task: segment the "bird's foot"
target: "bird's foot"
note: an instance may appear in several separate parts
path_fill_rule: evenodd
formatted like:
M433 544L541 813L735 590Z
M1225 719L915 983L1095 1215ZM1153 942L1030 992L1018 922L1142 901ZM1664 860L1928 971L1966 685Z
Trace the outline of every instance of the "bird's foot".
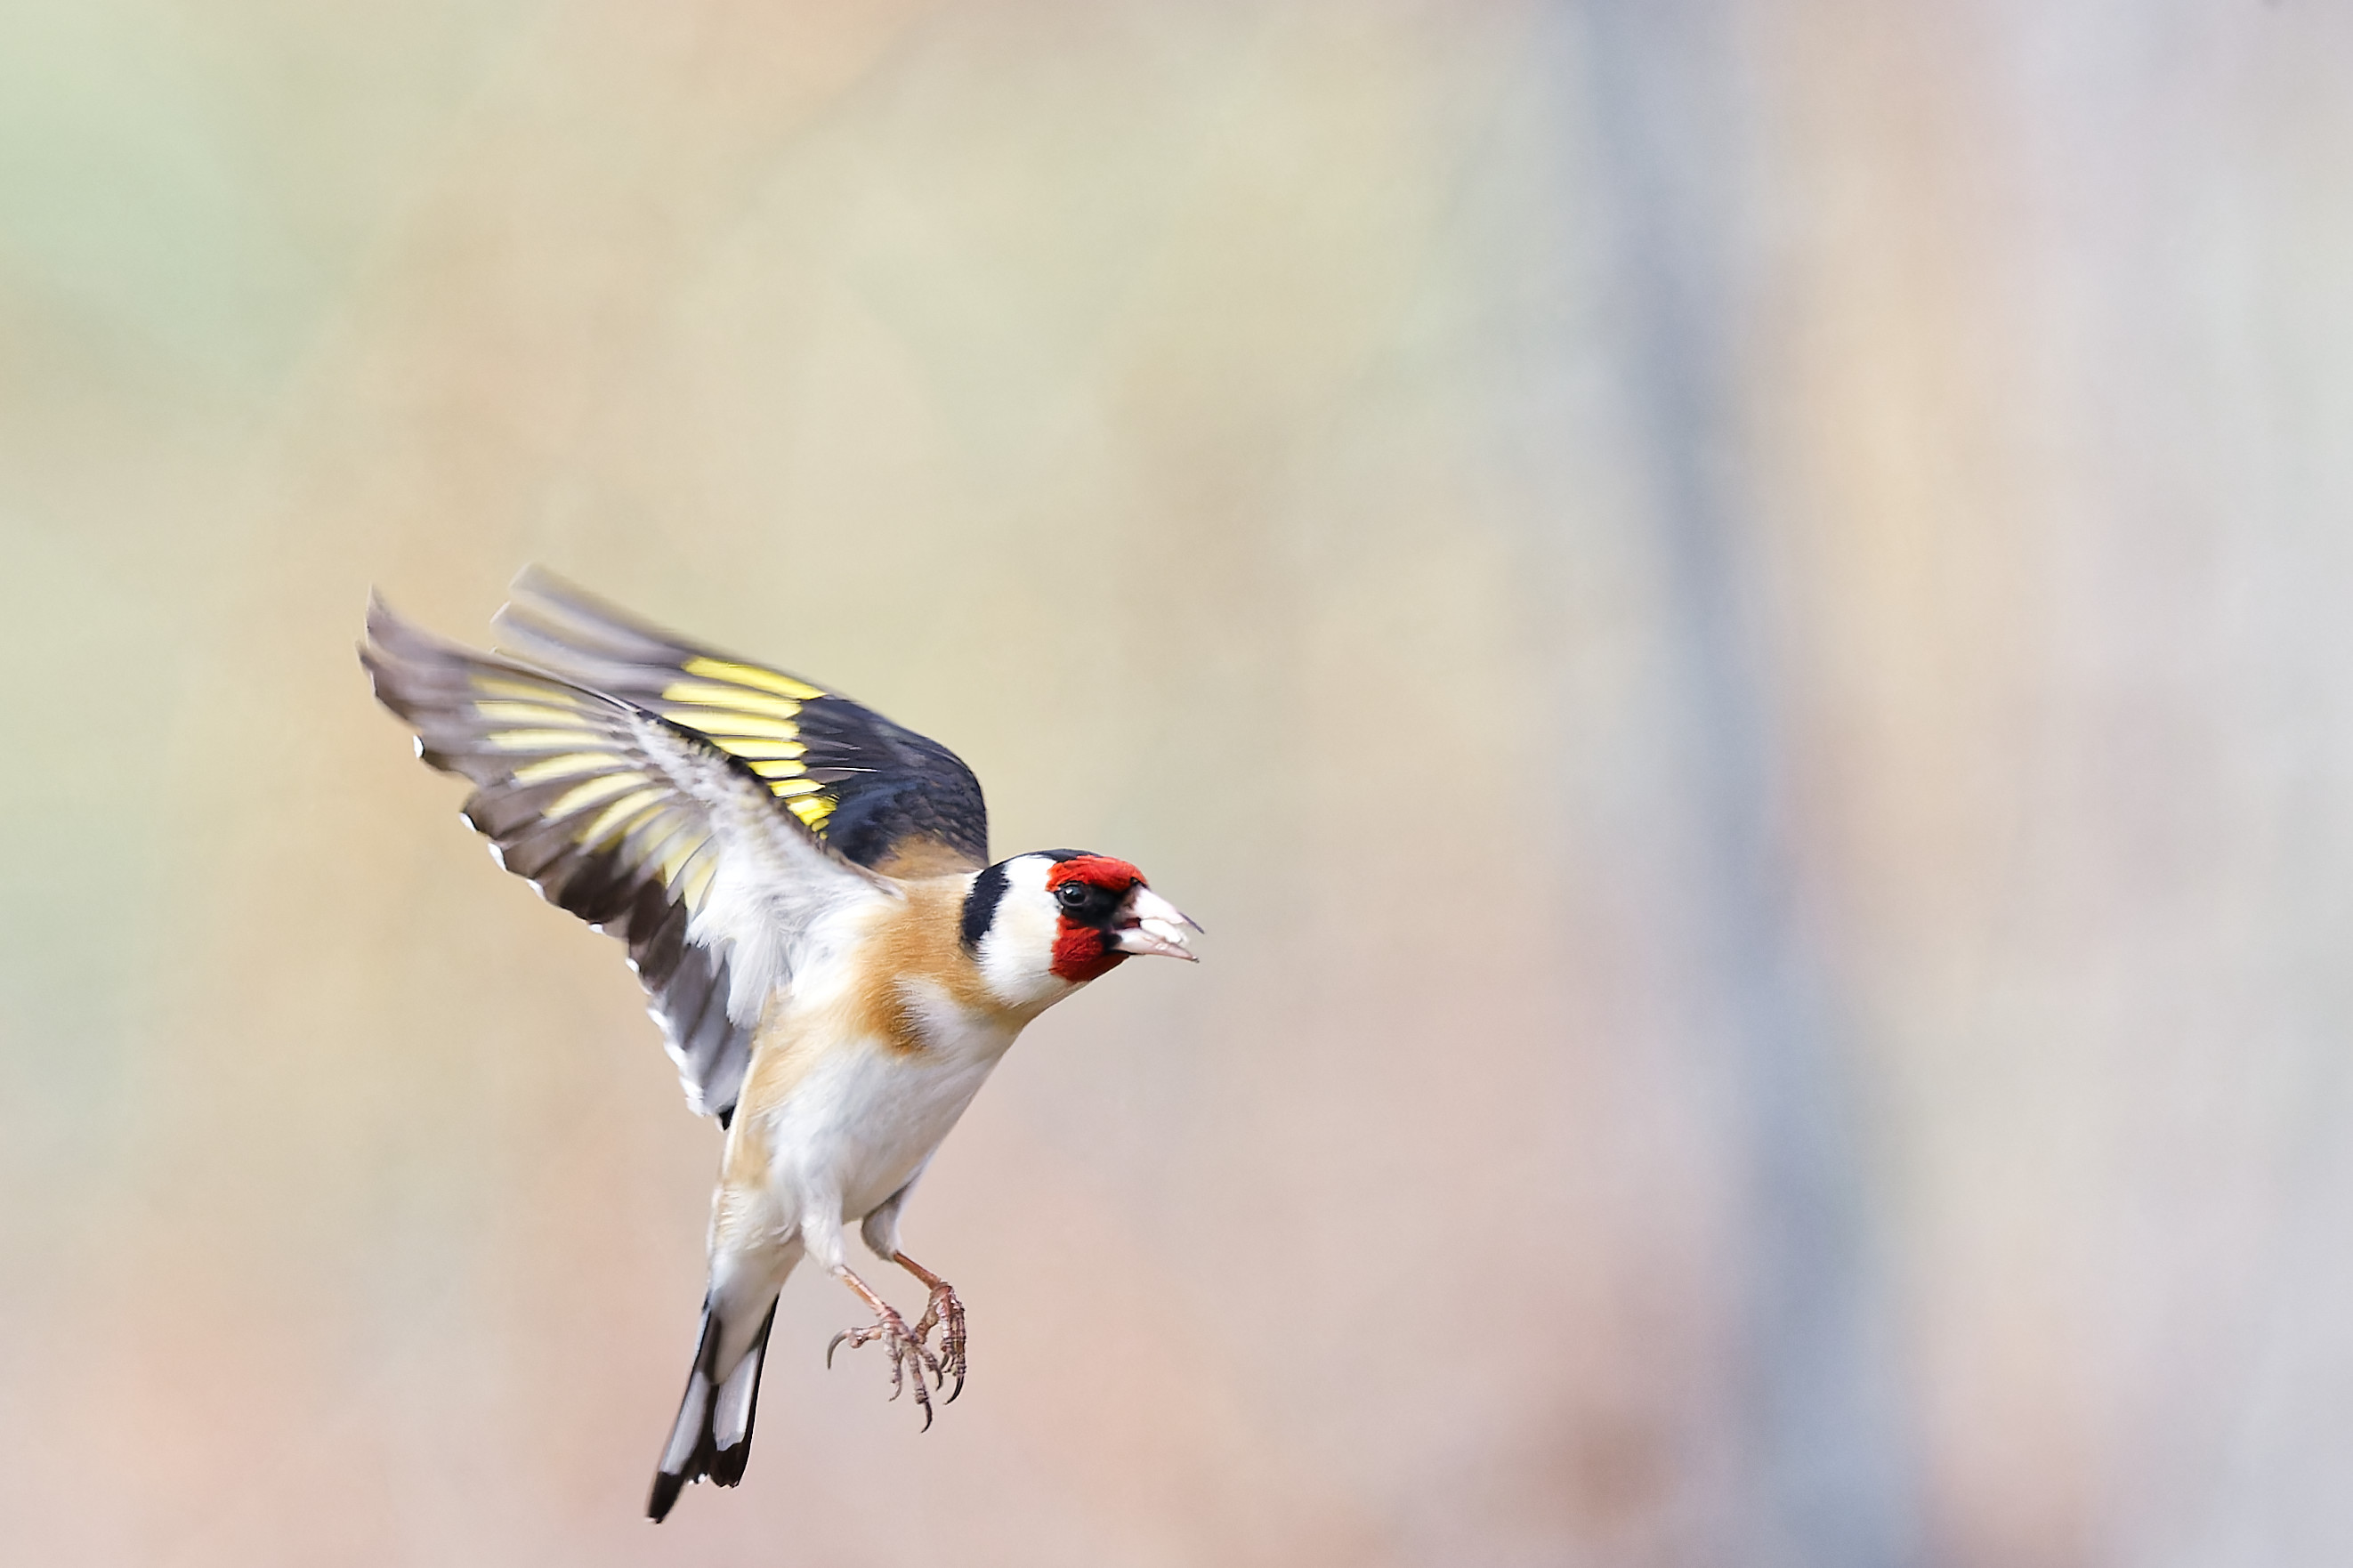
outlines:
M925 1311L912 1331L918 1345L924 1344L935 1326L942 1330L942 1342L935 1362L941 1384L944 1388L951 1377L955 1386L947 1392L942 1403L953 1403L961 1392L967 1369L965 1312L960 1299L947 1282L941 1280L933 1285Z
M839 1333L828 1345L826 1360L829 1369L835 1350L846 1342L853 1350L878 1340L884 1343L891 1368L892 1401L899 1397L911 1375L916 1402L923 1408L926 1430L934 1418L927 1373L934 1381L943 1381L940 1361L925 1347L920 1335L911 1332L902 1316L886 1305L880 1305L875 1323Z

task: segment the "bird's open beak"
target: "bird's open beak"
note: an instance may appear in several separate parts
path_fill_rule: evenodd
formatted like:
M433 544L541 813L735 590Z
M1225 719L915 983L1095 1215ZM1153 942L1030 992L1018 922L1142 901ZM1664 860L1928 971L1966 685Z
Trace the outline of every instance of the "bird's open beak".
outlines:
M1200 931L1198 925L1141 883L1132 889L1113 920L1110 934L1113 944L1120 952L1141 955L1164 955L1198 963L1190 949L1186 931Z

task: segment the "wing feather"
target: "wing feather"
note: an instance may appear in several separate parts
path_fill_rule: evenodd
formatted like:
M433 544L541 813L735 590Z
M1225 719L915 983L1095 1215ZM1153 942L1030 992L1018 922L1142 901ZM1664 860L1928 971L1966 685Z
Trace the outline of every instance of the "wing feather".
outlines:
M383 704L414 726L420 758L474 783L462 812L505 868L532 881L546 899L624 942L695 1111L731 1116L762 1008L791 975L811 930L849 901L896 895L895 884L835 853L749 765L704 735L631 700L510 658L479 653L416 629L374 599L360 654Z
M979 869L988 860L986 805L976 779L951 751L850 700L796 676L680 639L534 566L522 572L494 623L499 648L529 665L626 700L696 733L749 767L796 817L857 864L910 875ZM512 704L518 731L536 742L533 694L521 689L497 693ZM573 764L553 752L531 764L552 777Z

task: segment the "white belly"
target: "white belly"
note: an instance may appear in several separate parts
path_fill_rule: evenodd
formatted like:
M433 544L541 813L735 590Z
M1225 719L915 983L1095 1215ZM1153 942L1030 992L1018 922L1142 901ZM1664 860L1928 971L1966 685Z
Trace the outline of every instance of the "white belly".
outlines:
M884 1203L917 1173L954 1126L1014 1037L1012 1030L983 1027L944 1004L924 1009L924 1049L913 1053L873 1041L857 1039L826 1050L768 1117L772 1196L780 1215L818 1219L837 1205L839 1223L856 1223Z

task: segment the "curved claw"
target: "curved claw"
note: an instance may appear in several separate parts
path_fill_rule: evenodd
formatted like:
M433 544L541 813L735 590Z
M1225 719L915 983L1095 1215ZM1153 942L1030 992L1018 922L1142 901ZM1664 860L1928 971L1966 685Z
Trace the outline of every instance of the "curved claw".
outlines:
M829 1370L834 1352L846 1341L853 1350L879 1338L884 1342L892 1376L891 1400L895 1401L904 1391L912 1369L915 1397L924 1413L923 1429L927 1431L934 1418L930 1383L945 1381L940 1363L896 1314L884 1307L875 1323L838 1333L827 1346L826 1360Z
M943 1329L943 1344L932 1365L943 1389L953 1377L954 1388L946 1393L941 1403L953 1403L962 1391L967 1368L965 1315L962 1302L945 1280L934 1286L924 1314L912 1331L916 1342L922 1347L935 1326Z

